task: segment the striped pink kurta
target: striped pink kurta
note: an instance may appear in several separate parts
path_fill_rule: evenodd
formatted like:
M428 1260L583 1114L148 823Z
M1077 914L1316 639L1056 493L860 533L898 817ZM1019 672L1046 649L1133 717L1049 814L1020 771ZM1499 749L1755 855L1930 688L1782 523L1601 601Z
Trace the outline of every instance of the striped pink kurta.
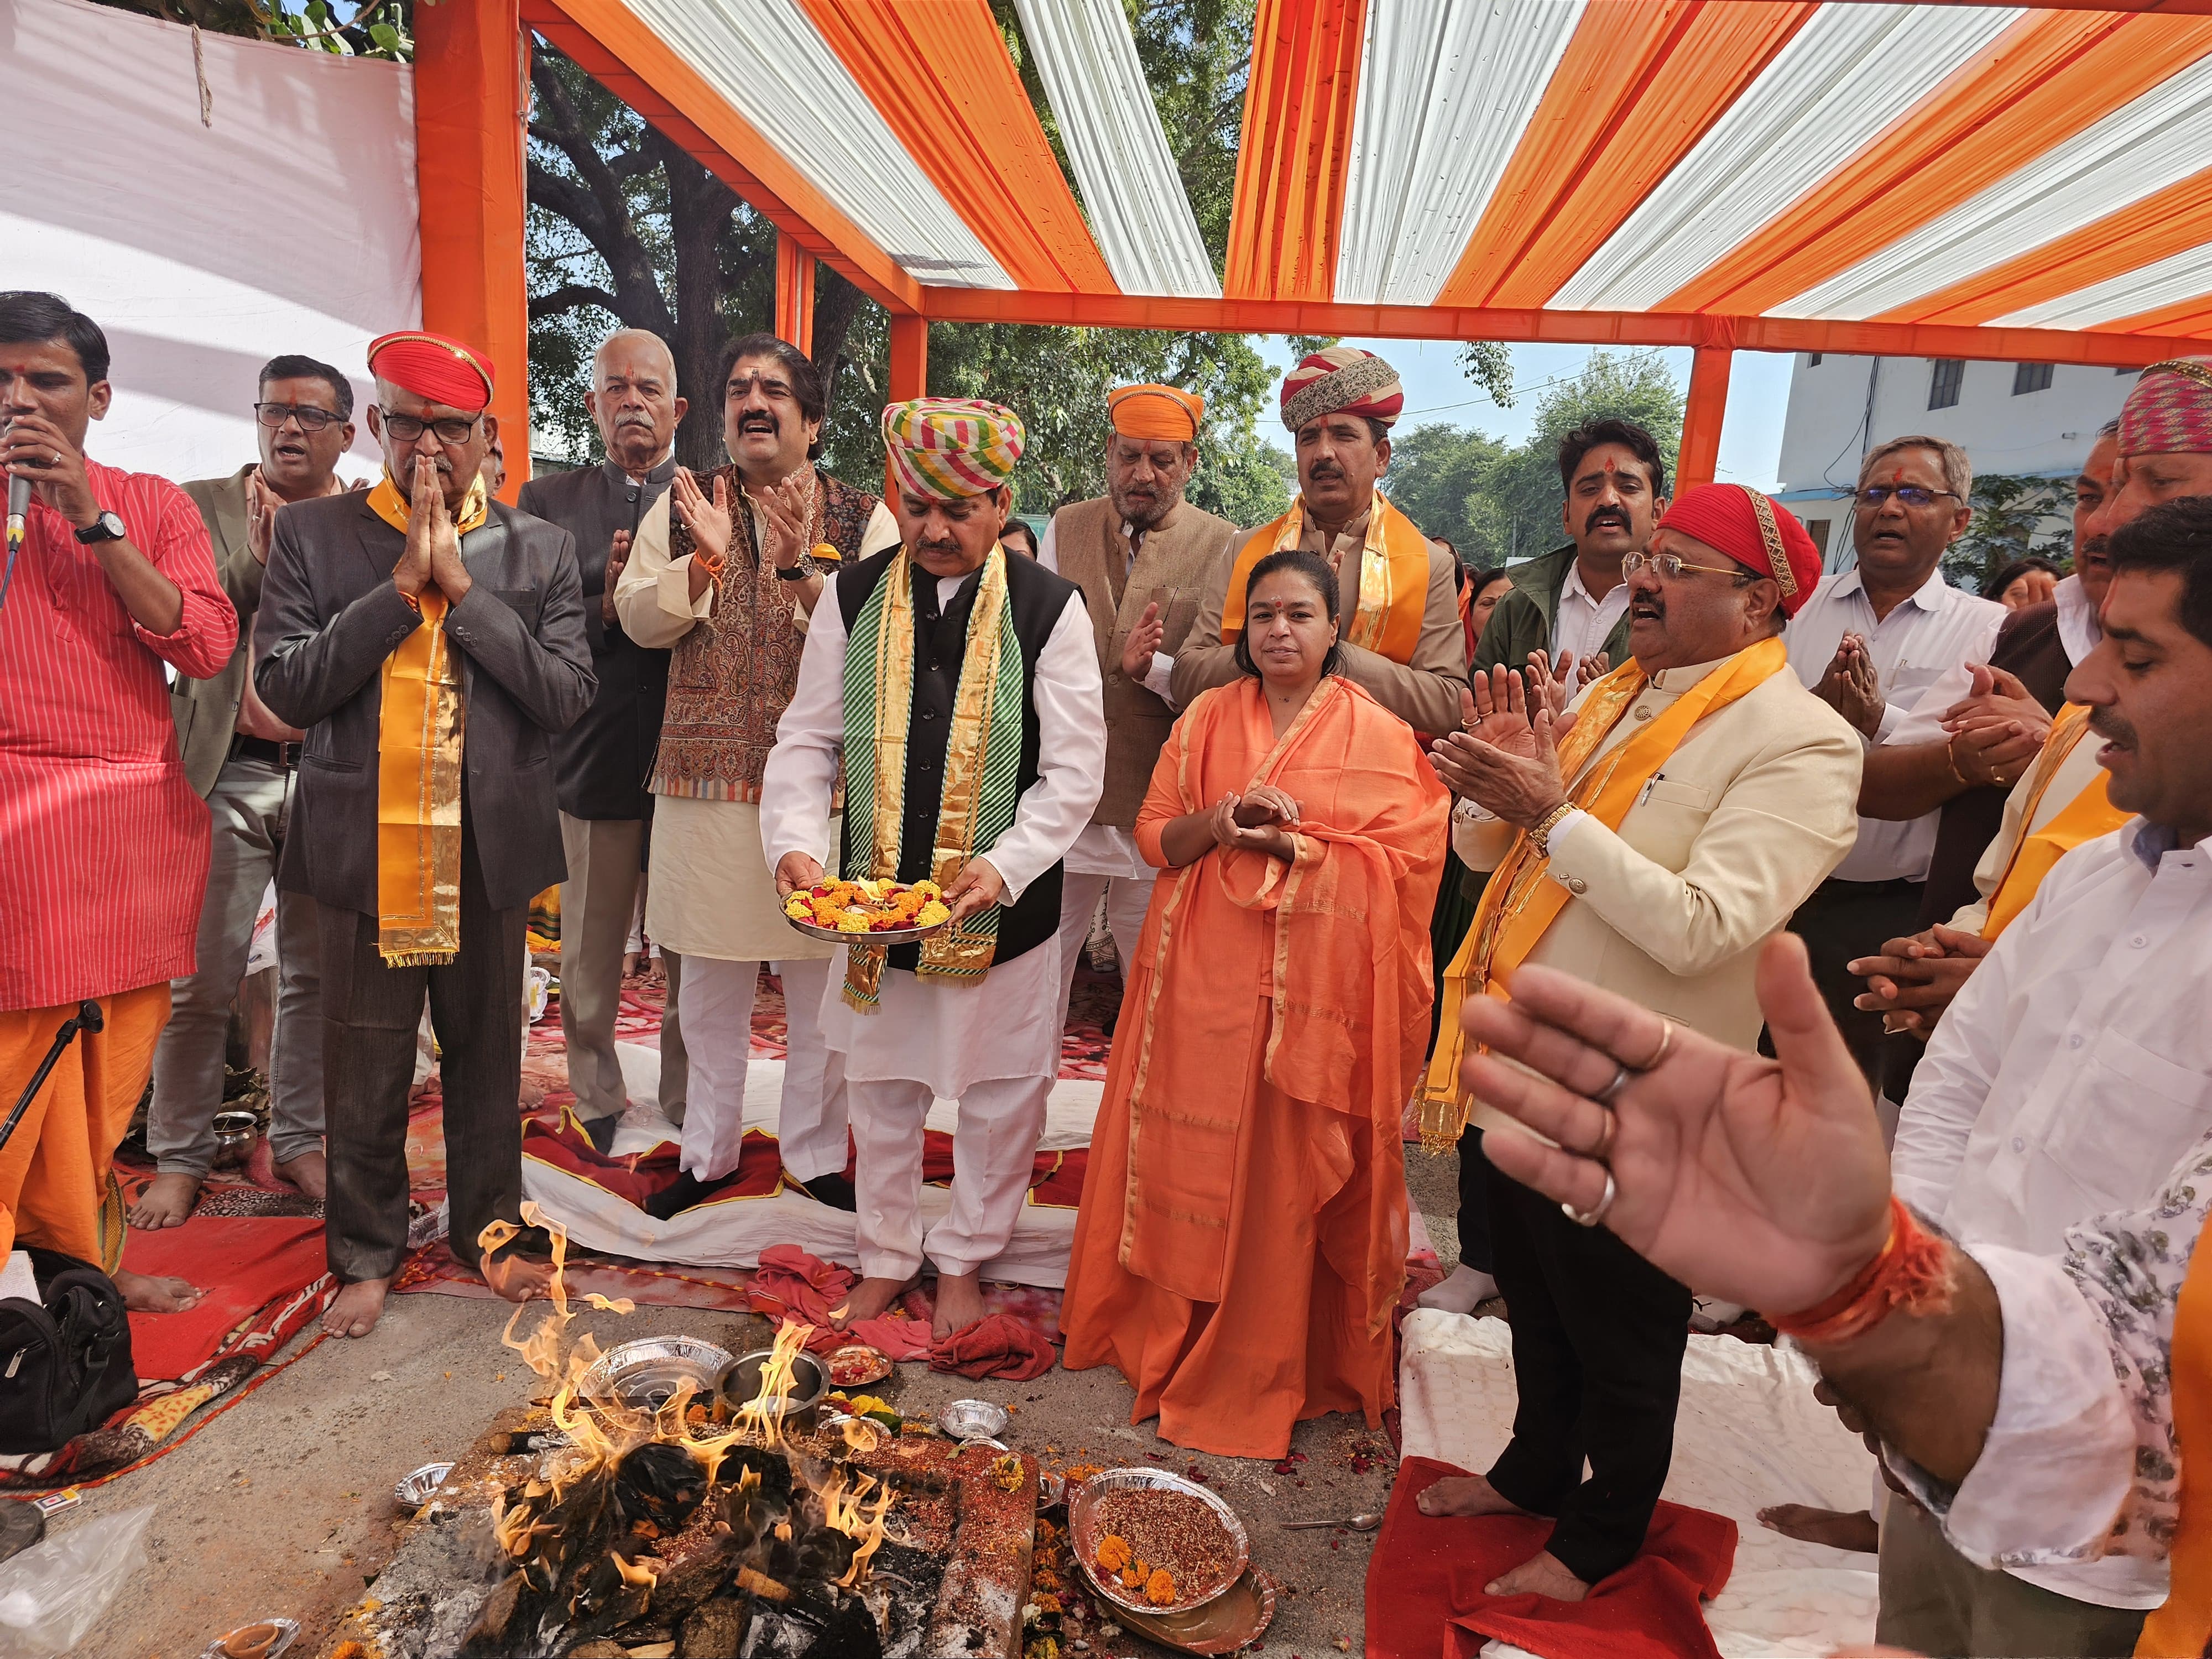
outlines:
M193 502L168 480L87 463L95 499L123 519L133 544L183 592L184 614L174 635L155 636L132 622L91 549L78 544L69 522L34 497L12 585L0 605L0 1011L40 1008L133 989L193 971L195 933L209 866L210 815L182 772L163 661L193 678L219 673L234 647L239 620L218 580L207 532Z

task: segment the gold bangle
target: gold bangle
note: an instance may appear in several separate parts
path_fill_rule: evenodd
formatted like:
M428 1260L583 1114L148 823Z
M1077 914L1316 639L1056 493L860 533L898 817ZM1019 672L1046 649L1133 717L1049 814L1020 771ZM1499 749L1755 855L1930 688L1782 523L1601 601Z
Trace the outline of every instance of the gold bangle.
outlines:
M1544 815L1528 831L1530 840L1542 856L1549 858L1548 836L1568 816L1576 810L1571 802L1564 802Z
M1955 732L1946 742L1947 765L1954 779L1964 787L1971 788L1975 787L1960 769L1955 757L1955 747L1956 735Z

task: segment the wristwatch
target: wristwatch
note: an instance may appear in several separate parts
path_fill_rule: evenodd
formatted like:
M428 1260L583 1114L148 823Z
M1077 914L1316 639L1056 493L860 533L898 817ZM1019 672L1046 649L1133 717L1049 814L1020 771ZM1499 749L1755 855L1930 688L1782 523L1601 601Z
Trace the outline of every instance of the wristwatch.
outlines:
M1528 837L1540 854L1548 858L1550 854L1549 835L1576 809L1571 800L1562 803L1547 812L1528 830Z
M104 511L92 525L78 529L73 533L80 544L90 545L106 541L128 539L128 530L122 519L112 511Z
M775 574L780 580L797 582L821 574L820 568L810 553L803 554L799 562L790 568L776 567Z

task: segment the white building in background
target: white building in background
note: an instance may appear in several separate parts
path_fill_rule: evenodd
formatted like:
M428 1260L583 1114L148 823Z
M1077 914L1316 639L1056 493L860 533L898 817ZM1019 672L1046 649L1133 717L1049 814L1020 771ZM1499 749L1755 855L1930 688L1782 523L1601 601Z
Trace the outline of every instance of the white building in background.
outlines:
M1956 442L1966 451L1977 476L2008 474L2073 479L2100 427L2118 416L2137 372L2083 366L1800 354L1793 369L1778 466L1784 501L1805 522L1829 569L1847 568L1854 560L1848 526L1849 501L1861 459L1871 447L1895 436L1922 433Z

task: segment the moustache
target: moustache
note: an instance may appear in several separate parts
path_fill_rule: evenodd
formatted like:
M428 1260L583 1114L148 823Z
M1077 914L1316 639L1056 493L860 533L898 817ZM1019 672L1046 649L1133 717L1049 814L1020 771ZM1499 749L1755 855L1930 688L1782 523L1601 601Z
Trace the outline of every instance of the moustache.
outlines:
M780 418L773 411L766 410L749 411L739 418L738 429L741 434L755 431L763 431L772 434L780 431Z
M2105 561L2109 557L2109 538L2104 536L2094 536L2085 539L2077 549L2077 562L2087 560Z
M637 427L650 429L653 425L652 416L641 411L629 411L618 416L616 423L617 429L627 427Z
M1309 470L1309 477L1316 480L1333 480L1344 477L1341 466L1333 462L1316 462Z
M1585 533L1590 533L1601 524L1611 525L1626 531L1629 526L1627 516L1618 509L1601 508L1593 512L1585 520Z
M925 541L917 544L913 550L916 556L959 557L961 550L957 543L948 538L941 541Z
M2133 748L2136 734L2131 723L2108 708L2093 708L2088 718L2089 727L2100 737L2124 748Z

